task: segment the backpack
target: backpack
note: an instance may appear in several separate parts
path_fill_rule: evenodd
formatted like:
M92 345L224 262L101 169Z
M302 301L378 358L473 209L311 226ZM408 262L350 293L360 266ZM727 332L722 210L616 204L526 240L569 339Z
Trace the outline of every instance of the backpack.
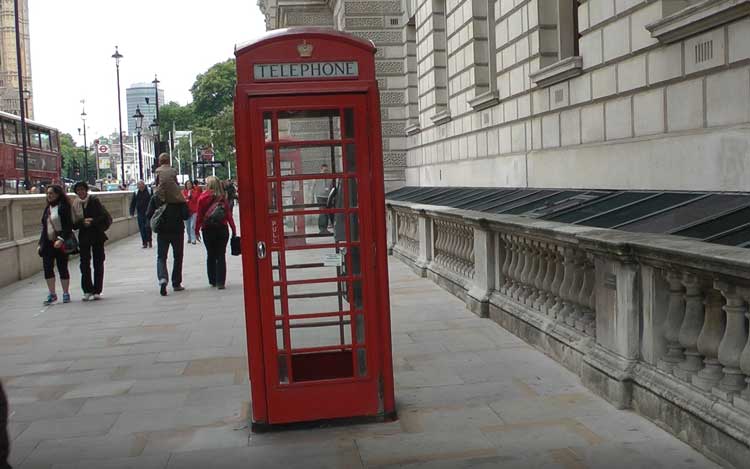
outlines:
M216 199L207 211L204 220L204 225L211 226L222 225L226 217L226 212L224 204L222 199Z
M165 219L165 212L168 205L164 203L155 209L153 216L151 218L150 223L151 229L153 232L158 234L160 231Z

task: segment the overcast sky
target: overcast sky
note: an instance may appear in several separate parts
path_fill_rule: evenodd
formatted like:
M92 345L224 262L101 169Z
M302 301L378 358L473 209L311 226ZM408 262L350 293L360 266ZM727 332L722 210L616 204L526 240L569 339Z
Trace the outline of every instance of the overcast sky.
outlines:
M35 120L69 133L78 139L77 130L81 125L81 99L85 99L88 118L88 137L117 131L117 94L115 64L111 57L117 44L124 57L120 64L123 119L123 129L127 131L125 89L135 82L152 81L156 72L167 100L186 104L191 98L189 91L197 75L216 63L232 57L235 44L242 44L257 37L264 32L264 20L254 0L29 0L32 68Z

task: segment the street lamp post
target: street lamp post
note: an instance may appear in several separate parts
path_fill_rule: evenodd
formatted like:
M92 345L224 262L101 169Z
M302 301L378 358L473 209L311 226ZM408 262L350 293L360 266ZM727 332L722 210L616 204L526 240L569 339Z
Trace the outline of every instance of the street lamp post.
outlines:
M87 142L86 123L87 115L84 109L81 114L81 117L83 125L84 149L84 166L83 177L85 181L89 182L88 169L88 149Z
M144 116L140 110L139 106L137 106L135 114L132 116L135 120L137 135L137 147L138 151L139 171L139 180L144 180L143 164L142 153L141 138L141 134Z
M121 169L121 175L122 179L121 183L125 183L124 151L122 124L121 98L120 75L119 67L120 61L123 57L123 55L119 53L118 46L115 47L115 52L112 56L115 60L116 64L117 84L118 110L119 134Z
M155 116L154 121L151 127L152 127L155 133L154 136L154 149L155 147L154 156L158 158L160 151L160 145L159 122L159 102L158 85L160 82L155 73L155 77L152 83L154 84L155 100Z
M28 105L29 99L30 99L32 94L30 90L26 89L23 91L25 110L25 112L27 119L30 114L29 113L29 109Z
M17 73L19 100L19 104L22 138L22 149L24 180L24 188L29 191L31 184L29 179L28 156L28 141L27 143L28 134L26 124L26 115L23 103L24 98L23 71L23 66L20 41L21 37L20 30L20 18L18 0L14 0L15 31L17 68Z
M158 167L159 149L159 142L160 128L159 123L156 117L149 126L151 132L154 139L154 147L155 151L154 153L154 157L156 161L155 163Z

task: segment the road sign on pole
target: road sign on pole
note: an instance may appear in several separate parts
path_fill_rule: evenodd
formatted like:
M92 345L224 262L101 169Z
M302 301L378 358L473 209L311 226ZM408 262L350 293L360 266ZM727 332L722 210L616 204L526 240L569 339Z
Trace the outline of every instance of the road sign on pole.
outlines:
M201 151L201 157L203 161L209 161L213 160L214 156L214 151L210 148L206 148Z

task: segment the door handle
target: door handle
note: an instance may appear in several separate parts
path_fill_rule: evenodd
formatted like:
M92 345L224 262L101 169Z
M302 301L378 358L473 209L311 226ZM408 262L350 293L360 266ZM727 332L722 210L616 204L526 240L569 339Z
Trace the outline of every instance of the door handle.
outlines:
M265 259L267 254L265 242L261 241L258 241L257 246L257 253L258 259Z

